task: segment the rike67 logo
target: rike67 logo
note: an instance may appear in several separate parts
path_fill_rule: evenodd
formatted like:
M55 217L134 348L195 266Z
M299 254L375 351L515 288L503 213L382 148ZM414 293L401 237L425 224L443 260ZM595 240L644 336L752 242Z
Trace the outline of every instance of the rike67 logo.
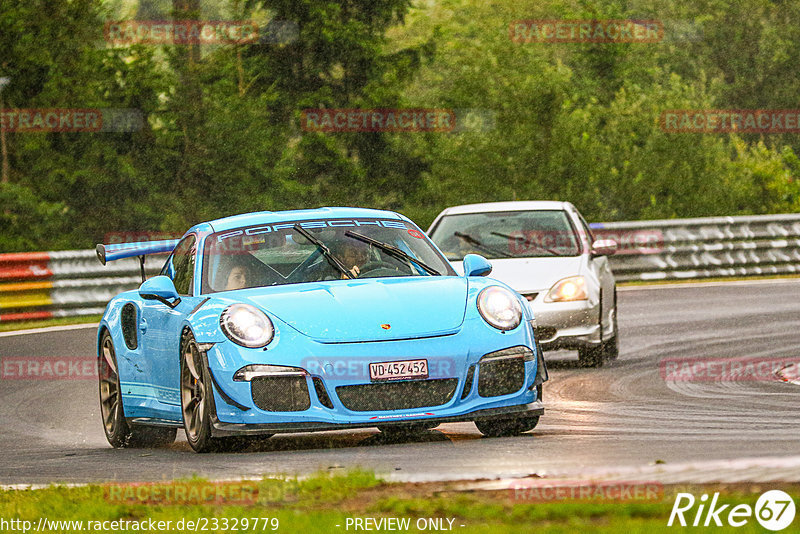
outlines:
M714 493L710 501L708 494L703 494L698 500L691 493L678 493L669 518L667 525L691 526L695 527L724 526L740 527L746 524L754 517L763 528L773 531L780 531L792 524L796 511L794 502L791 496L780 490L771 490L762 494L758 499L754 508L747 504L740 504L733 506L719 503L719 493Z

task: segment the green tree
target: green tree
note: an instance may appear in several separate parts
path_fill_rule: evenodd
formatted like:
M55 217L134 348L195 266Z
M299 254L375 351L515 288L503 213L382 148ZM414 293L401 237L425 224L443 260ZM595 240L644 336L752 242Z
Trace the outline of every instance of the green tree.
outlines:
M148 181L138 169L140 164L152 158L153 137L146 122L142 131L130 133L97 132L49 133L7 132L11 183L2 185L3 206L0 216L0 249L87 247L107 232L119 229L138 230L154 225L156 213L149 208ZM103 44L103 5L97 0L75 0L67 2L7 0L0 5L0 74L11 79L3 94L6 108L137 108L146 114L155 107L158 94L164 90L163 80L150 52L142 48L125 51L106 49Z

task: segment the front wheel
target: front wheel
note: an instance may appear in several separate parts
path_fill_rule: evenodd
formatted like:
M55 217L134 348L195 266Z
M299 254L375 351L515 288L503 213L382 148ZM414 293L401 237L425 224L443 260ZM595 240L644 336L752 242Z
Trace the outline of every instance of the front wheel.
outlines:
M539 420L539 416L530 416L526 417L520 417L512 419L491 419L477 420L474 422L478 430L486 437L492 437L515 436L534 429L537 425Z
M615 360L619 357L618 337L619 336L615 335L603 344L603 355L604 359L609 360Z
M605 358L605 347L603 343L595 347L582 348L578 350L579 360L580 367L600 367L603 365Z
M167 445L174 442L177 432L175 428L165 428L141 426L129 426L126 420L122 402L120 381L113 341L109 332L105 331L101 341L101 352L98 365L100 406L101 415L107 440L115 448L123 448L154 447Z
M608 360L616 360L619 355L619 347L618 343L619 333L617 317L617 302L616 289L615 287L612 317L613 331L612 337L604 343L604 358Z
M212 386L198 347L191 332L187 331L183 335L181 341L180 376L181 405L184 428L187 440L194 451L201 453L226 449L227 442L213 438L211 434Z

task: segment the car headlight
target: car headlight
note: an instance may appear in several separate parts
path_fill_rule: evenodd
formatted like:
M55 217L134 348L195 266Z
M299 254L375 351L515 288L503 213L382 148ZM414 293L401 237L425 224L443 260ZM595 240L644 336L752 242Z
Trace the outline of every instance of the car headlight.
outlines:
M586 282L584 276L576 276L563 279L559 281L553 286L545 297L544 302L563 302L583 300L587 300Z
M270 319L261 311L255 307L247 304L233 304L224 310L220 318L220 325L223 332L231 341L245 347L252 348L263 347L271 341L274 335L274 327Z
M522 316L522 308L517 298L513 293L506 289L498 286L491 286L481 291L477 299L477 306L480 313L484 320L492 326L501 330L512 330L520 324Z

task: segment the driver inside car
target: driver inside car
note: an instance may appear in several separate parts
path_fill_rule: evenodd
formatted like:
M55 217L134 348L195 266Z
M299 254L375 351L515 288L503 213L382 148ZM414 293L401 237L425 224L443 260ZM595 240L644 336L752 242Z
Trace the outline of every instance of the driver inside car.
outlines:
M225 287L225 290L231 290L242 289L248 287L248 280L247 271L244 266L239 265L233 267L228 274Z
M223 258L218 267L216 276L215 277L217 290L224 291L242 289L252 286L253 280L252 270L243 261L237 261L238 257L232 255Z
M251 253L240 250L232 249L222 257L216 271L214 287L218 291L236 290L270 285L276 281L278 275L267 265L257 259Z
M332 254L338 259L353 278L357 278L364 272L364 268L371 260L370 246L356 240L340 234L334 238L328 237L327 244ZM310 269L314 272L309 274L309 279L318 281L344 279L350 279L345 273L334 267L327 261L320 259Z
M336 256L340 259L346 268L355 279L360 275L363 268L369 261L370 257L369 245L345 237L346 241L340 241L335 247L333 251ZM347 279L345 273L340 274L341 279Z

